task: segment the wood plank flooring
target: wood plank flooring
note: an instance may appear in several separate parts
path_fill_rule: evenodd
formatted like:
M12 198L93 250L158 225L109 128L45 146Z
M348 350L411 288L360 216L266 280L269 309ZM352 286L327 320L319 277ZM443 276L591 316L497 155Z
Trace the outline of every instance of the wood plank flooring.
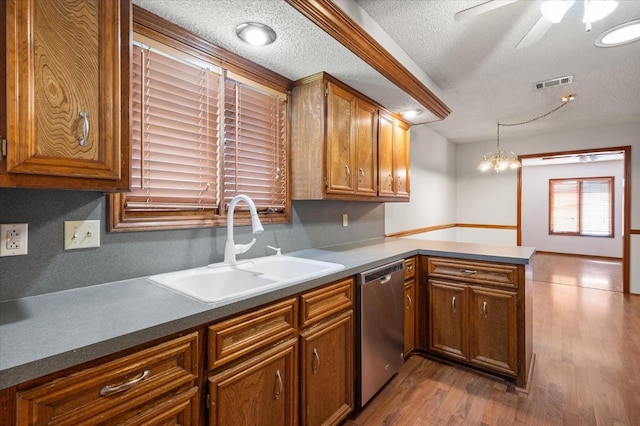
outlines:
M364 409L345 422L345 426L368 425L632 425L640 426L640 296L542 281L533 281L534 303L534 350L536 358L530 393L526 395L518 393L501 381L417 356L410 357L400 371Z

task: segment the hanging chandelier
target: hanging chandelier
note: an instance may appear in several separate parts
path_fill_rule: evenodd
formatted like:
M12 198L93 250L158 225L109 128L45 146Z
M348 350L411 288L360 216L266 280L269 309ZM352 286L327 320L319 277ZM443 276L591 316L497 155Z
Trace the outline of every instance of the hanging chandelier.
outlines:
M514 126L518 126L530 123L545 117L549 115L563 107L571 101L575 99L575 95L571 94L562 97L562 102L559 106L548 112L542 115L526 121L515 123L503 123L497 122L496 141L496 150L488 153L487 152L478 166L479 171L484 171L493 170L497 172L503 171L507 169L516 169L522 166L516 155L513 151L505 151L500 148L500 127Z

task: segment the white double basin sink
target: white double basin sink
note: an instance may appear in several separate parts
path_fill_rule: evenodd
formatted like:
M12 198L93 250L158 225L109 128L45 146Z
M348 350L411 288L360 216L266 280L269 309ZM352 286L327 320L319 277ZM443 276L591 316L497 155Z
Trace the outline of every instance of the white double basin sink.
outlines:
M344 269L344 265L334 263L282 255L269 256L239 261L233 265L222 263L213 264L208 266L155 275L149 277L154 283L207 304L219 305L275 290L334 273Z

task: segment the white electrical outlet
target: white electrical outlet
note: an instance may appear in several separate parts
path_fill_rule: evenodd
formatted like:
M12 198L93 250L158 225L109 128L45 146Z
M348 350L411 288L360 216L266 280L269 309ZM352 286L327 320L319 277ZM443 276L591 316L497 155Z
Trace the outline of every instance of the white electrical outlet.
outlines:
M64 221L64 250L69 250L85 248L100 247L100 220L86 220L84 221Z
M343 227L347 227L348 225L348 214L344 213L342 217L342 225Z
M7 256L26 255L28 252L28 224L24 223L22 224L0 224L0 235L2 239L2 243L0 243L0 257Z

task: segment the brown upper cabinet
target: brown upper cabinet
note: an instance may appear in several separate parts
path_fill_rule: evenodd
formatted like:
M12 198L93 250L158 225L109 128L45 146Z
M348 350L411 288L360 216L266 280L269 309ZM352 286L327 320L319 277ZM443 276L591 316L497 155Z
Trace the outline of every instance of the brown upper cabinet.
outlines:
M129 189L130 122L129 91L130 85L131 5L129 0L110 2L95 0L72 2L61 0L7 0L4 9L6 58L6 108L0 133L6 140L6 154L0 163L0 186L117 191Z
M379 119L379 195L387 197L405 198L408 199L410 194L409 183L409 127L405 122L398 120L385 111L381 111Z
M292 199L329 199L381 201L409 200L408 176L409 170L409 126L397 117L383 110L372 101L325 73L319 73L296 82L292 95L291 157L292 167ZM389 189L380 182L391 182Z

